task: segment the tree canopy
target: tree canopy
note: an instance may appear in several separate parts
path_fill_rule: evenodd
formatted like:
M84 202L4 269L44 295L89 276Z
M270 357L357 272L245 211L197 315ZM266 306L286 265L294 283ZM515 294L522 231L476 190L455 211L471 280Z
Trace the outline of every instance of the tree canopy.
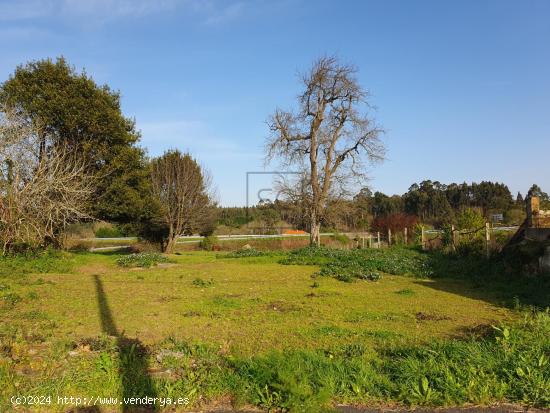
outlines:
M99 178L94 197L94 216L111 221L130 222L145 214L146 196L148 192L147 173L144 168L144 151L135 145L141 137L135 127L135 122L123 115L120 103L120 94L106 85L99 85L84 72L79 73L61 57L54 61L49 59L33 61L18 67L12 76L0 86L0 103L16 113L38 131L40 144L40 157L48 156L51 149L60 145L80 155Z

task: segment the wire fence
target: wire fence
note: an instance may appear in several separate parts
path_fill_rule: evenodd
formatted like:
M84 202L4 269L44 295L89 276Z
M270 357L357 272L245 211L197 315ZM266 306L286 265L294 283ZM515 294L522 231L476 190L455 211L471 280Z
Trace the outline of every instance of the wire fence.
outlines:
M519 226L493 226L488 223L477 228L465 229L458 229L451 225L448 229L426 229L422 227L414 229L405 228L401 231L393 231L390 230L384 231L355 233L353 238L356 242L358 247L367 248L381 248L398 244L408 245L413 244L417 244L426 250L448 247L454 250L462 244L476 240L479 242L483 241L485 251L488 257L494 251L501 249L506 243L518 230Z

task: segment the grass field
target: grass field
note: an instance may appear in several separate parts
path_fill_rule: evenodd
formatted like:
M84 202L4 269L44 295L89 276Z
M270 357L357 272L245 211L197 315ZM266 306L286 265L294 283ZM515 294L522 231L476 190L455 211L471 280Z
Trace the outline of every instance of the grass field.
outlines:
M470 393L443 397L430 381L426 387L422 381L427 375L419 366L416 376L407 377L409 390L400 389L399 383L392 385L391 364L407 356L390 356L391 351L414 351L436 345L471 344L489 334L494 345L495 330L490 326L515 325L521 321L523 315L507 306L511 293L466 279L438 277L430 279L386 274L378 281L341 282L331 277L311 277L319 268L314 265L281 265L279 254L235 259L209 252L183 252L152 268L128 268L117 265L118 253L93 253L66 254L45 259L5 262L0 272L1 303L0 412L10 407L8 396L16 394L89 395L118 396L155 395L188 397L192 403L183 409L229 399L238 404L253 404L268 408L274 407L298 411L315 410L334 401L357 403L451 404L465 402L490 403L510 399L505 388L471 389ZM275 370L303 371L305 376L338 367L349 377L344 389L333 388L330 392L299 381L305 378L265 378ZM498 379L488 370L478 377L480 383ZM541 400L526 400L528 404L546 405L549 391L543 392ZM52 405L47 408L28 406L32 410L67 410L66 406Z

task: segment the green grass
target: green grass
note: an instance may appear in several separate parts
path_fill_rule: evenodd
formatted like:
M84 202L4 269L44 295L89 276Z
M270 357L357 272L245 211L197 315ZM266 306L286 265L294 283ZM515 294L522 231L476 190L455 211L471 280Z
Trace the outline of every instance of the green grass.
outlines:
M120 267L133 268L137 267L146 268L157 265L161 263L168 263L169 261L168 257L158 253L146 252L142 252L140 253L136 253L120 256L116 261Z
M414 296L415 294L414 290L407 288L406 289L402 289L395 292L397 294L404 296Z
M550 407L550 316L544 312L513 309L509 304L545 303L546 292L530 293L547 285L544 280L488 282L475 274L459 274L458 267L470 269L456 258L446 263L454 278L443 277L443 257L399 249L376 252L303 251L292 253L253 254L237 259L209 252L187 252L170 256L171 266L122 268L116 262L126 256L115 253L50 253L35 257L3 259L0 264L0 411L12 409L7 396L22 394L79 395L113 397L131 396L188 397L191 403L187 409L230 398L236 405L252 404L267 409L280 409L299 412L322 411L333 403L447 406L467 403L488 404L507 401ZM333 277L314 276L325 266L335 262L347 267L349 262L384 273L382 280L345 283ZM67 406L31 407L31 411L67 411ZM425 278L427 267L438 277Z
M380 278L380 272L398 275L410 275L420 277L428 277L434 275L431 265L430 256L415 249L397 247L389 249L365 249L345 250L322 247L318 248L310 247L293 251L279 262L286 264L321 265L320 275L332 276L338 279L349 282L358 279L376 280Z

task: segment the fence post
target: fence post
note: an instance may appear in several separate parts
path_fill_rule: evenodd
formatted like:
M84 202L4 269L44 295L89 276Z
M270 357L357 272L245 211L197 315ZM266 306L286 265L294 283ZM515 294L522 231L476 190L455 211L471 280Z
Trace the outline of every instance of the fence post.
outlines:
M421 246L422 250L424 250L426 249L425 234L424 226L422 224L421 229Z
M380 248L380 233L378 230L377 235L377 248Z
M366 248L365 247L365 237L363 233L362 240L362 249Z
M391 230L392 229L388 228L388 246L391 246Z
M453 225L451 225L451 236L452 250L455 251L456 249L455 231L455 226Z
M406 246L408 243L408 230L406 226L404 229L404 242Z
M490 226L489 222L486 222L485 226L485 230L486 248L486 254L487 258L490 258Z
M372 234L369 233L368 244L369 248L372 248Z

